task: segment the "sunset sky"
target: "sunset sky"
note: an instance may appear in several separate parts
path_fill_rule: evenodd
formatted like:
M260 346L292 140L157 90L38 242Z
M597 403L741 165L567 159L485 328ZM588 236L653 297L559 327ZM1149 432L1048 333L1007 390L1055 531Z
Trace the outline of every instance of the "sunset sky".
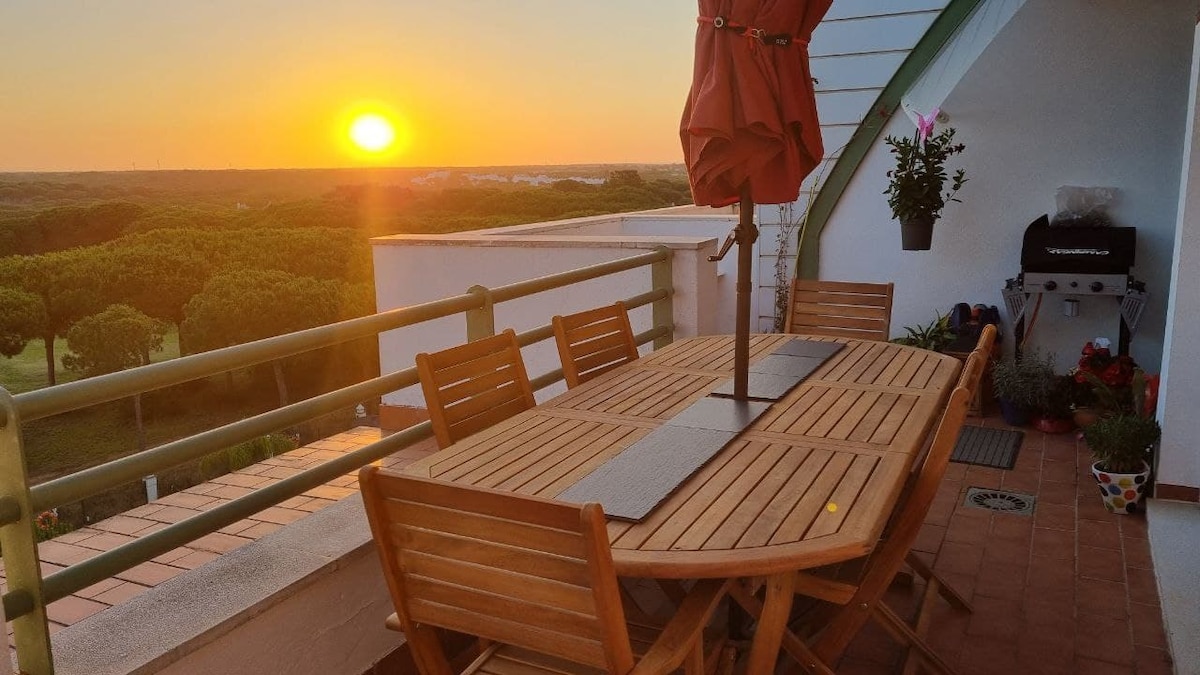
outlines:
M376 163L398 166L448 166L682 161L676 130L690 78L696 9L696 0L474 0L104 0L2 0L0 16L0 172L174 168L294 168L361 166ZM375 158L353 150L346 136L351 118L357 112L375 112L396 121L399 144Z

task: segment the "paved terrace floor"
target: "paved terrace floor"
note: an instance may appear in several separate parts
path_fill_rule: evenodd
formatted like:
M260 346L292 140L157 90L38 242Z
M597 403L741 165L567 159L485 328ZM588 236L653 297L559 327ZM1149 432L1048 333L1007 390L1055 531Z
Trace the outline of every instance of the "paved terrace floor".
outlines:
M960 614L940 602L933 619L931 640L940 655L963 673L1056 673L1148 675L1172 673L1144 515L1118 516L1105 512L1089 471L1089 453L1073 435L1051 436L1028 429L1015 468L1008 471L952 463L916 547L940 573L973 603L974 614ZM379 428L359 427L185 490L41 544L39 550L46 574L225 502L380 438ZM48 606L52 632L117 604L355 492L356 474L349 474ZM839 673L892 673L902 655L881 630L869 625L852 645ZM962 505L965 491L970 486L1006 489L1038 497L1033 516L1009 515ZM435 450L431 440L385 459L384 466L402 466ZM910 609L921 588L891 590L890 601L896 609ZM1000 421L988 418L983 424L1002 427Z

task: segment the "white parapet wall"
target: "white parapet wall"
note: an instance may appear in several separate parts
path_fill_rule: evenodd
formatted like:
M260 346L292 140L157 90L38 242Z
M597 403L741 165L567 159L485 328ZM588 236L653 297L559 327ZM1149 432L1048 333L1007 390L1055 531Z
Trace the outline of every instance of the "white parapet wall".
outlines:
M490 288L635 255L663 246L672 250L673 316L676 337L733 332L736 266L736 249L719 263L707 260L736 223L734 215L677 215L669 211L575 219L447 235L397 235L372 239L378 311L384 311L462 294L475 284ZM511 327L519 332L549 323L550 317L603 305L651 290L651 271L649 266L500 304L495 309L497 331ZM457 315L380 335L381 372L392 372L413 366L415 353L443 349L466 341L465 317ZM531 378L560 367L554 346L548 342L526 348L523 354ZM394 408L424 408L419 388L413 387L384 396L383 405ZM635 333L651 328L651 308L643 307L630 312ZM563 390L553 386L538 395L541 399Z

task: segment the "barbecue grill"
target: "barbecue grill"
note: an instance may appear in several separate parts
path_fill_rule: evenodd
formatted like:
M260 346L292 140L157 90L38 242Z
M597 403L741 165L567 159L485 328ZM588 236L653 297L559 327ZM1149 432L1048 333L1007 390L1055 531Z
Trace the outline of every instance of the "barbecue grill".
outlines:
M1120 354L1128 353L1128 344L1139 323L1147 296L1143 283L1136 280L1130 274L1136 255L1136 227L1050 227L1047 216L1042 216L1027 227L1024 234L1021 255L1021 272L1016 278L1007 280L1003 295L1006 307L1013 322L1018 349L1024 337L1025 313L1029 298L1035 294L1056 294L1076 296L1099 295L1111 296L1119 301L1121 322L1118 349Z

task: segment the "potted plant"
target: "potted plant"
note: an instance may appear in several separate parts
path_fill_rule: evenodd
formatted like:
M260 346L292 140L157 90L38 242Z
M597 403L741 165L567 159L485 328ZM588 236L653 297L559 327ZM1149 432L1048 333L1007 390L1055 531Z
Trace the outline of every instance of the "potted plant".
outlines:
M1047 384L1054 376L1050 358L1043 359L1035 352L1028 352L1018 359L1010 361L1000 361L993 364L992 373L993 392L999 401L1002 415L1005 421L1012 426L1023 426L1028 424L1031 413L1043 399Z
M935 319L930 323L923 326L919 325L904 328L908 335L893 339L891 342L940 352L954 342L956 334L950 324L950 316L937 313Z
M1136 511L1150 474L1149 456L1151 445L1159 438L1161 431L1159 425L1153 418L1127 412L1101 419L1083 430L1083 436L1093 455L1092 473L1097 481L1107 509L1112 513L1124 514Z
M955 129L948 127L937 135L932 134L933 122L939 112L935 109L928 117L921 117L917 131L911 138L888 136L884 139L895 159L895 167L887 173L889 183L885 192L894 218L901 223L903 250L928 250L931 244L932 228L948 201L960 202L955 195L967 181L964 169L960 168L948 177L944 164L951 156L963 152L965 145L954 142ZM949 191L945 187L947 179L951 181Z
M1055 375L1043 381L1043 386L1036 404L1033 419L1033 426L1041 432L1053 434L1067 433L1075 428L1072 405L1076 383L1071 375Z

